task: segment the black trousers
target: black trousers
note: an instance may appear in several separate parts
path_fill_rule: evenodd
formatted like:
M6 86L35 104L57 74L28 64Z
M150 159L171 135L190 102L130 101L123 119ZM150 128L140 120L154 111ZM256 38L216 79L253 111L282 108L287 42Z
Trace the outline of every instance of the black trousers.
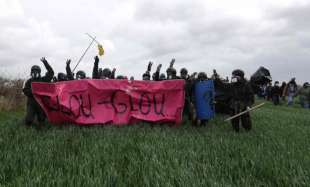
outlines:
M280 96L276 95L275 94L272 98L274 105L279 105L280 101Z
M247 131L251 130L252 126L251 118L249 113L246 113L242 115L231 120L231 122L233 129L237 132L241 131L240 130L240 121L242 126L246 131ZM246 110L246 108L240 104L236 104L231 111L231 116L235 115L242 112Z
M36 117L38 119L36 120L40 123L44 122L46 117L45 113L44 112L40 106L35 100L34 98L28 98L27 103L26 111L25 122L26 125L31 125L34 121Z
M193 116L191 108L190 99L187 97L185 97L185 99L183 111L183 117L187 116L188 118L188 120L192 120L192 114Z

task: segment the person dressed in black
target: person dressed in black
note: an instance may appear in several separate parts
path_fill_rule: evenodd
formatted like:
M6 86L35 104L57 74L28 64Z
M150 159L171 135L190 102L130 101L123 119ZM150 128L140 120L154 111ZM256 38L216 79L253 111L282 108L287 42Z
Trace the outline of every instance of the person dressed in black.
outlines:
M66 67L67 79L70 80L74 80L74 74L71 70L70 66L71 62L71 61L69 58L66 63ZM78 80L82 79L86 79L86 73L84 71L80 70L76 73L76 77L75 79Z
M92 78L95 79L115 79L115 73L116 69L114 68L112 71L108 68L104 68L102 71L102 68L99 68L99 57L97 56L95 56L94 59L95 60L93 69Z
M239 69L232 71L232 74L231 83L225 83L220 80L216 74L215 83L216 87L220 87L225 90L226 90L226 93L230 93L231 97L229 105L230 109L230 115L233 116L249 109L254 103L254 93L250 84L250 82L245 79L243 71ZM247 131L251 130L252 126L252 124L249 112L248 112L240 116L235 118L231 120L232 125L233 129L237 132L239 132L240 128L240 120L241 118L241 123L244 129Z
M274 104L275 105L279 105L280 103L280 98L282 94L281 89L279 85L279 83L277 80L271 90L272 100Z
M272 84L270 81L267 85L266 90L266 100L271 101L272 99L272 87L273 89Z
M280 86L281 91L281 95L282 101L285 101L285 96L284 92L287 84L285 83L287 82L283 81L281 87Z
M57 82L67 81L68 79L67 80L67 75L65 73L59 72L57 75Z
M152 64L151 60L148 65L147 70L142 76L142 80L146 81L150 81L151 79L151 74L150 74L153 62Z
M192 93L193 81L188 74L188 70L186 68L182 68L180 71L180 78L184 80L185 82L185 88L184 86L185 94L185 98L183 112L183 116L187 116L188 118L188 120L192 120L193 116L191 108L193 104L192 105L191 97Z
M166 70L167 76L166 80L167 79L168 80L179 79L181 78L177 76L177 72L175 68L173 66L175 62L175 59L172 59L170 63L170 65L168 69Z
M41 69L39 66L35 65L31 67L31 78L27 80L23 88L23 92L27 97L27 106L25 120L25 124L27 125L31 125L34 121L36 117L38 121L40 123L41 123L45 121L46 116L44 112L40 106L35 99L32 93L31 83L34 82L49 82L53 79L54 73L52 67L48 64L47 60L43 57L41 60L46 68L47 72L45 76L41 76Z

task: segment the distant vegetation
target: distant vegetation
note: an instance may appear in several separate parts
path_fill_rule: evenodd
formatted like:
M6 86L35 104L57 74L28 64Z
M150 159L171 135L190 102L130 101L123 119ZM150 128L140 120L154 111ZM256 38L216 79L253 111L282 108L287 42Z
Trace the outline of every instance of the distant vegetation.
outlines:
M22 92L22 89L24 80L20 79L14 79L16 80L8 79L0 77L0 111L14 111L19 110L25 106L25 99L26 99Z

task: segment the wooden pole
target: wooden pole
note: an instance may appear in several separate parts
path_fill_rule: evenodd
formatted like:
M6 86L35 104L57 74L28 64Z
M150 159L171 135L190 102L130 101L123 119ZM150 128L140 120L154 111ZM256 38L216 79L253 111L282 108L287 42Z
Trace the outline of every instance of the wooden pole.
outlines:
M94 37L91 42L82 55L78 61L72 72L74 72L77 67L87 52L91 46L94 42L96 38L97 37Z
M228 118L224 120L226 122L231 120L244 114L252 111L263 106L265 103L261 103L261 104L255 106L247 110L235 115Z

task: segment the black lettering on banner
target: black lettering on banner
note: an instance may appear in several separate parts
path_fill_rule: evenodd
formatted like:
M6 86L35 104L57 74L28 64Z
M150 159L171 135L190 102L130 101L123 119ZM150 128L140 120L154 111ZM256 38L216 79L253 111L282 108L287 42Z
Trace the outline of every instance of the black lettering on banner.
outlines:
M85 117L90 117L90 115L93 119L94 118L92 114L92 108L90 96L91 95L87 94L88 98L88 102L89 108L88 107L89 113L87 113L85 112L85 108L87 109L84 105L84 100L82 94L80 94L80 99L81 103L80 101L80 106L82 113Z
M148 115L150 113L151 107L151 100L149 96L148 97L147 93L143 92L145 93L142 93L140 97L139 106L140 112L144 115ZM144 96L147 100L147 105L146 103L147 109L147 111L143 111L143 106L142 108L143 104L143 100Z
M160 110L158 112L157 107L157 103L156 96L154 93L153 97L154 101L154 110L155 114L164 116L163 112L164 108L165 98L165 94L162 94L162 98L160 106Z
M65 109L67 108L63 106L61 106L61 112L66 115L70 115L68 116L72 115L73 112L69 109Z
M51 103L51 97L49 96L43 96L42 98L42 102L46 108L50 111L59 111L60 109L59 98L57 94L56 99L56 103L57 101L56 105L53 106Z
M138 111L138 109L135 109L134 106L133 100L132 96L129 96L130 100L129 99L130 103L131 111Z
M79 96L73 95L71 95L69 101L69 107L72 114L75 118L78 118L80 115L80 101L78 97ZM78 101L78 107L79 105L78 109L79 107L78 111L78 114L75 114L72 109L72 102L73 98L77 103Z
M128 107L127 107L126 103L115 103L115 98L118 92L119 91L115 91L115 93L114 91L111 97L111 101L112 107L113 107L115 112L118 114L122 114L126 112ZM117 106L116 105L116 104L122 108L122 110L118 110Z

